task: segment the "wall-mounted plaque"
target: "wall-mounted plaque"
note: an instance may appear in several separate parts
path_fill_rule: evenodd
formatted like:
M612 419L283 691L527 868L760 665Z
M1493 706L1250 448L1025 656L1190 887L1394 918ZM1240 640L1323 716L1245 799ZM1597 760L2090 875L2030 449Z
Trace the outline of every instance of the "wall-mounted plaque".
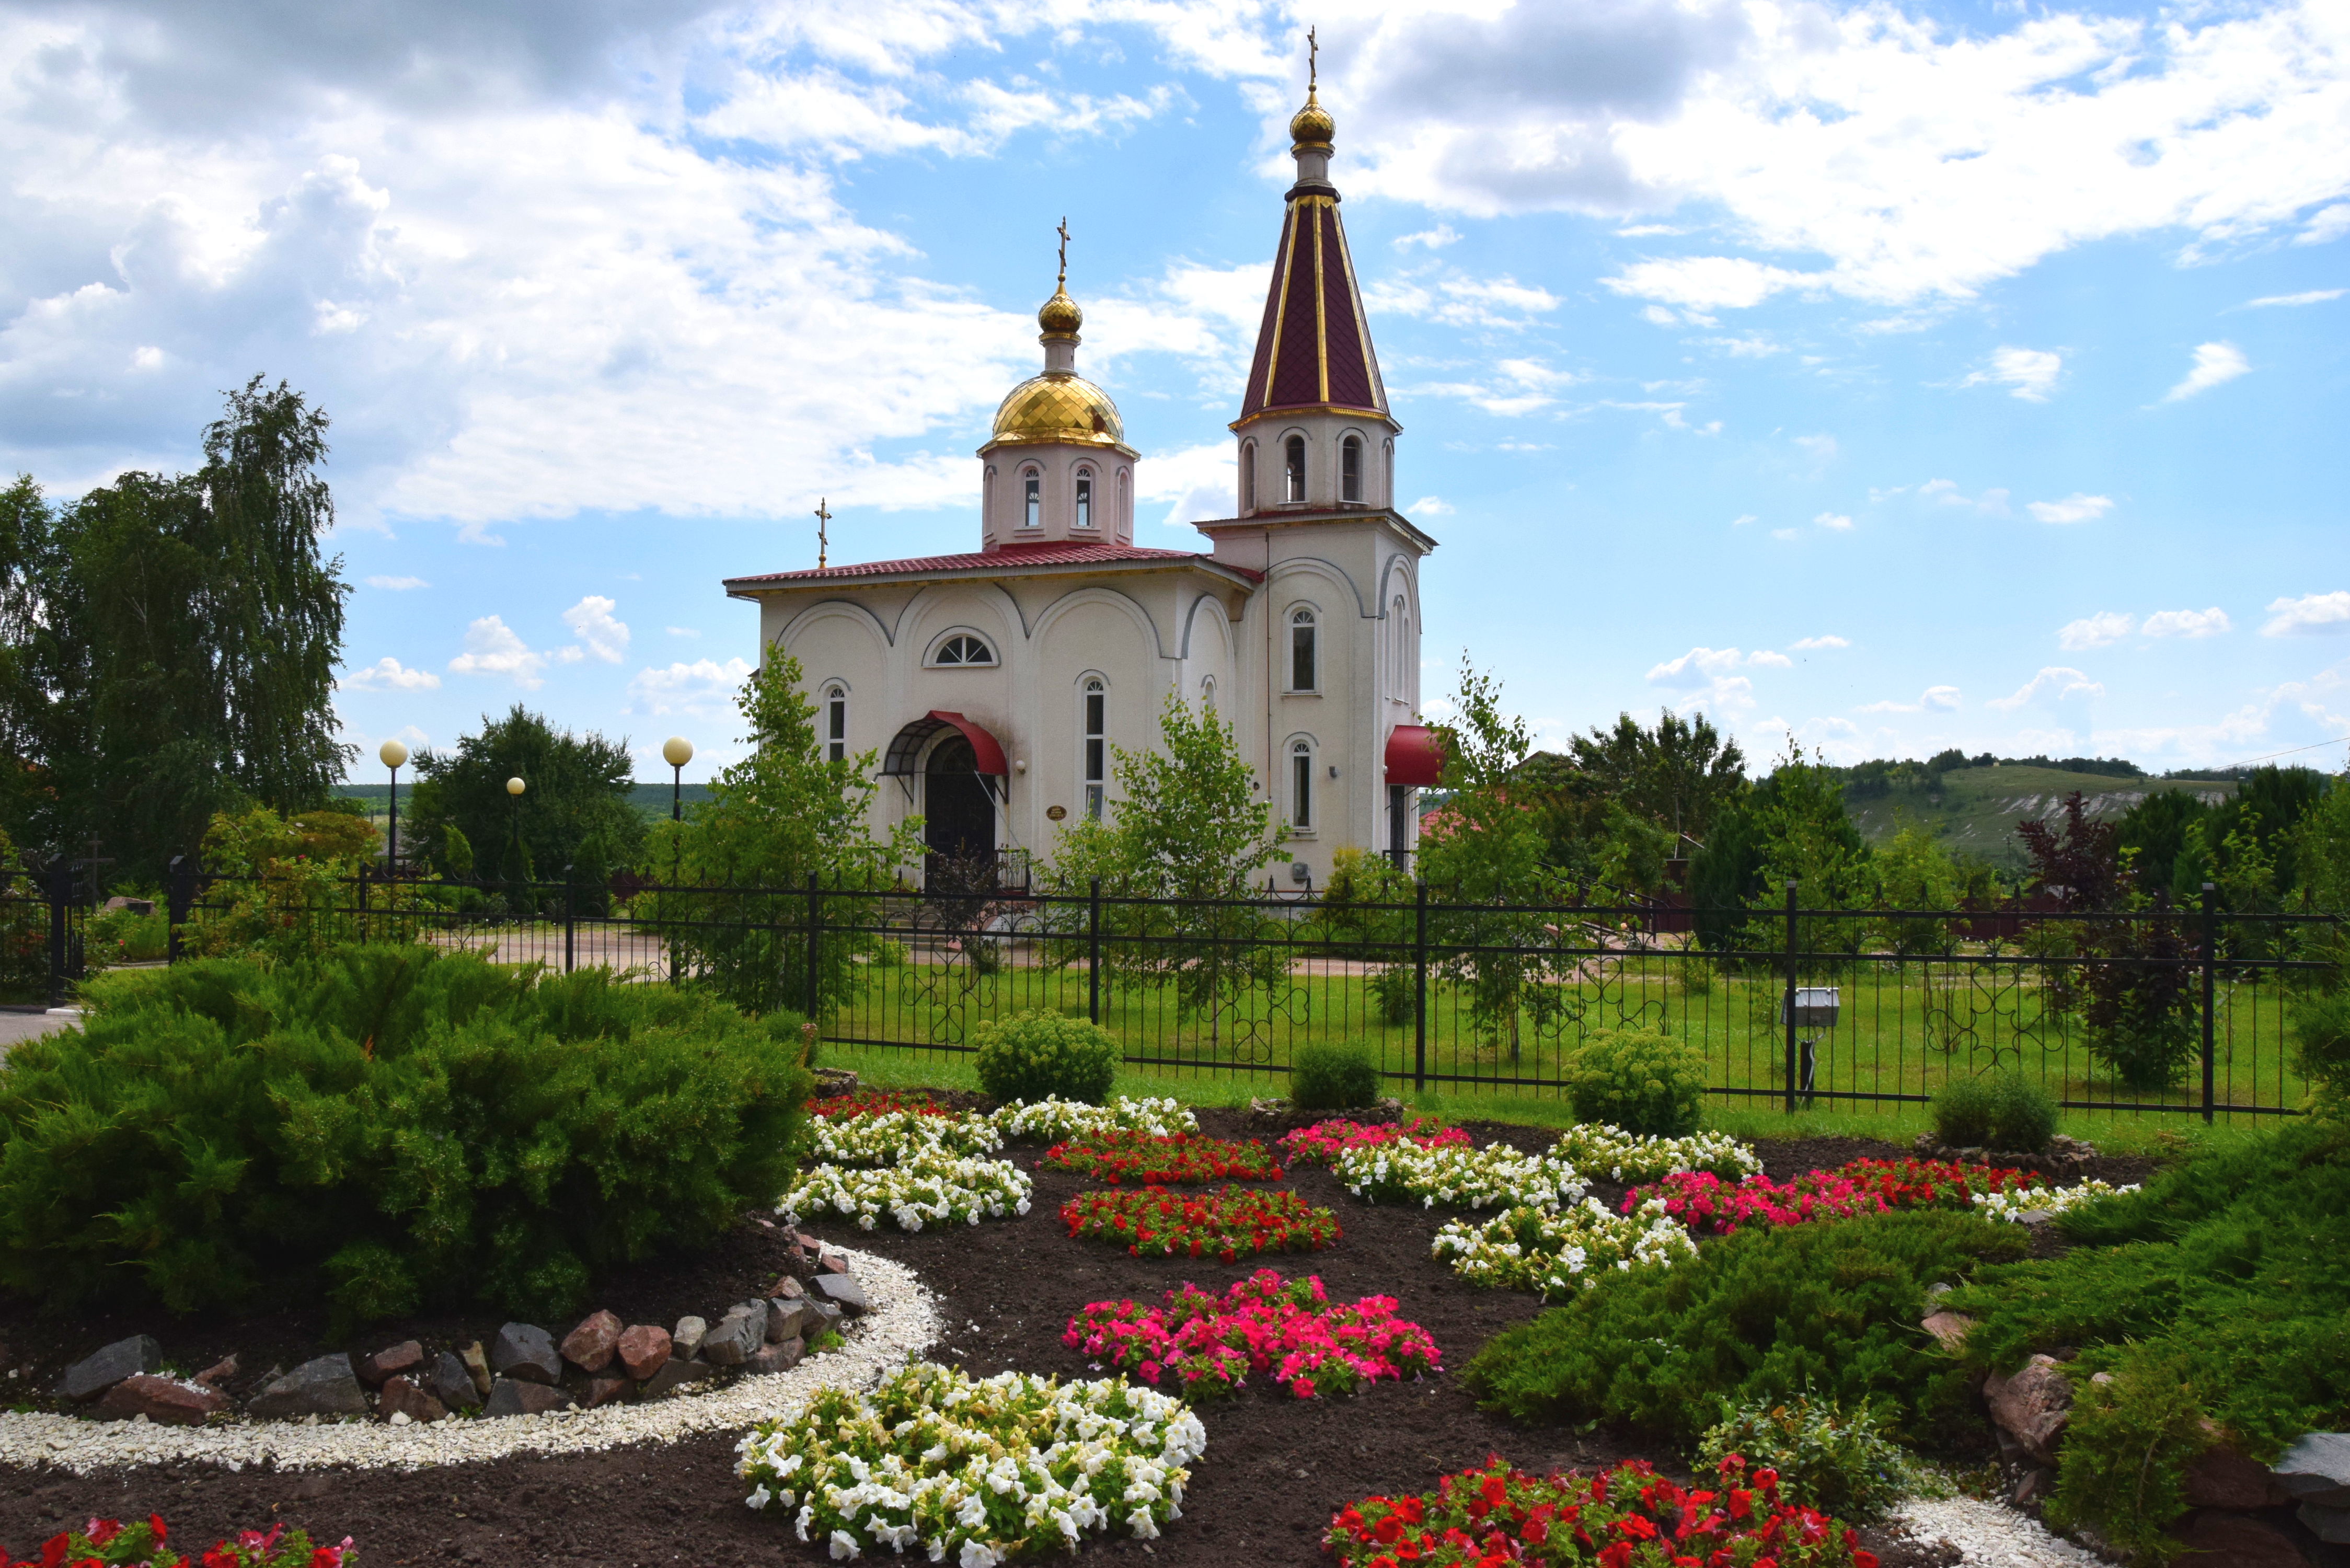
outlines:
M1055 822L1064 821L1067 815L1066 809L1064 805L1055 805L1048 807L1045 814L1048 819Z

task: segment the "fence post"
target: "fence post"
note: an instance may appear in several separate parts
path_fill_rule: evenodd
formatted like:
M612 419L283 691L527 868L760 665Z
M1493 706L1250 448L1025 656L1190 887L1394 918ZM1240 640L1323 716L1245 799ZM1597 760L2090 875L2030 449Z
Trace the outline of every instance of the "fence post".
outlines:
M1088 921L1088 967L1089 1020L1098 1027L1100 1018L1101 909L1101 879L1097 877L1090 879Z
M806 995L806 1012L810 1024L818 1021L819 986L818 982L820 898L818 873L811 871L807 883L807 920Z
M62 1006L68 963L68 908L74 896L77 880L69 864L60 861L49 868L44 879L49 904L50 921L48 1006Z
M2214 1121L2215 1081L2215 1035L2216 886L2208 881L2202 885L2201 933L2201 1064L2202 1085L2201 1116L2208 1126Z
M359 918L359 934L361 941L367 941L371 934L369 927L369 869L367 862L362 861L358 867L356 881L358 892L358 911Z
M182 953L182 928L191 916L193 893L193 867L185 854L172 857L167 873L167 961L175 964Z
M565 973L573 972L575 964L576 909L576 894L573 865L566 864L564 874Z
M1790 878L1785 884L1785 973L1783 1004L1785 1073L1785 1112L1793 1116L1797 1108L1798 1051L1796 1010L1799 954L1798 940L1798 882Z
M1415 1002L1415 1056L1414 1079L1416 1094L1425 1092L1429 950L1428 892L1425 881L1416 879L1416 925L1415 946L1416 983Z

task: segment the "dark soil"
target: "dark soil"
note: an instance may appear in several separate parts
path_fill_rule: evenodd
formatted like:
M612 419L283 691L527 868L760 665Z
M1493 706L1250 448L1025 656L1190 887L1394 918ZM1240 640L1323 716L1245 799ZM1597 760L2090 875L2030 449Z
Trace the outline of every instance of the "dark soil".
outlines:
M1201 1409L1211 1440L1186 1497L1185 1514L1159 1542L1092 1542L1084 1553L1200 1568L1326 1562L1318 1537L1335 1509L1369 1492L1415 1492L1497 1453L1527 1469L1593 1468L1643 1456L1672 1474L1674 1455L1617 1432L1511 1427L1476 1409L1453 1375L1493 1333L1539 1310L1532 1297L1463 1286L1427 1250L1447 1213L1357 1202L1321 1168L1297 1167L1289 1183L1311 1201L1336 1210L1345 1233L1331 1250L1239 1262L1134 1259L1100 1243L1067 1239L1055 1217L1060 1203L1090 1183L1077 1176L1037 1170L1031 1214L1018 1220L915 1235L811 1224L821 1239L888 1255L917 1269L939 1297L951 1334L933 1355L981 1376L1010 1368L1081 1377L1093 1370L1059 1339L1067 1320L1089 1301L1150 1300L1186 1280L1218 1289L1260 1266L1319 1274L1334 1300L1388 1293L1437 1340L1447 1371L1420 1383L1378 1385L1354 1399L1298 1401L1267 1386ZM0 1468L0 1542L21 1552L69 1522L161 1511L179 1541L193 1542L282 1517L327 1542L355 1536L365 1567L432 1563L732 1565L827 1559L792 1541L783 1518L747 1511L733 1472L733 1439L718 1437L576 1457L518 1459L419 1472L228 1473L203 1465L83 1477ZM781 1272L777 1233L748 1222L707 1257L646 1265L609 1282L603 1302L629 1320L660 1322L740 1299ZM175 1364L193 1367L227 1346L289 1364L322 1347L323 1320L293 1314L231 1324L124 1314L78 1322L72 1355L131 1332L156 1332ZM1899 1149L1858 1138L1760 1146L1773 1177ZM370 1331L369 1345L413 1336L431 1345L484 1336L473 1319L421 1319ZM65 1338L58 1325L0 1316L21 1358L54 1363ZM1890 1568L1950 1568L1940 1550L1870 1530L1866 1541ZM1539 1150L1553 1133L1477 1124L1471 1134ZM1240 1113L1202 1111L1202 1131L1240 1137ZM1007 1150L1032 1171L1042 1146Z

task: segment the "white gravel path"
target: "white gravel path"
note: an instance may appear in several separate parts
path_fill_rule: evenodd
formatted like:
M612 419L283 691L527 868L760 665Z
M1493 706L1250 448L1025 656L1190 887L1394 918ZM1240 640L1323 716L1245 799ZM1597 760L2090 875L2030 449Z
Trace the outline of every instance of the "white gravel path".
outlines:
M936 1344L943 1330L934 1298L910 1268L879 1256L837 1247L847 1257L873 1309L847 1329L845 1345L780 1374L747 1376L723 1389L656 1401L498 1418L471 1418L396 1427L367 1419L323 1424L239 1420L227 1425L184 1428L134 1421L105 1423L51 1414L0 1413L0 1464L57 1467L80 1474L133 1466L207 1462L235 1469L273 1461L281 1470L340 1466L414 1469L525 1455L595 1451L642 1443L669 1443L710 1431L740 1431L757 1420L797 1413L822 1386L862 1387Z
M1890 1518L1920 1542L1945 1541L1960 1552L1967 1568L2109 1568L2101 1558L2048 1532L2037 1520L2009 1507L1972 1499L1911 1501L1894 1511Z

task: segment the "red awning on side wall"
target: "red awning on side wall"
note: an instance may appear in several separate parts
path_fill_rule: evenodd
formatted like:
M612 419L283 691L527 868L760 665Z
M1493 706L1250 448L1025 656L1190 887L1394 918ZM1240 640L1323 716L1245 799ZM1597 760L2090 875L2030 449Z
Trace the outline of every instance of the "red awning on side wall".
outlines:
M917 771L914 763L925 742L941 731L951 727L971 743L976 763L975 771L981 775L1004 777L1009 774L1002 746L988 730L958 712L933 710L922 717L908 723L893 737L885 753L881 776L910 776Z
M1385 751L1385 780L1390 786L1428 787L1436 785L1440 781L1444 757L1441 742L1436 733L1427 726L1399 724L1390 732Z

